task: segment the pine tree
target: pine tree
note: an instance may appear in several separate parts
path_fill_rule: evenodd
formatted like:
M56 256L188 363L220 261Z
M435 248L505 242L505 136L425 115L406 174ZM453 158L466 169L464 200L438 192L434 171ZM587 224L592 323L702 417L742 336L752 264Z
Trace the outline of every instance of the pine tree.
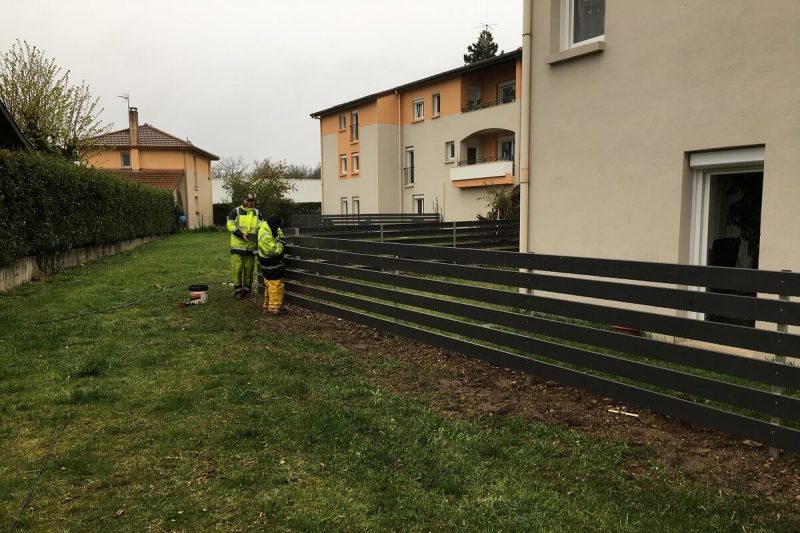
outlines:
M494 41L492 34L488 29L483 29L480 34L478 40L474 43L468 46L468 53L463 56L465 64L469 64L496 56L498 50L498 46Z

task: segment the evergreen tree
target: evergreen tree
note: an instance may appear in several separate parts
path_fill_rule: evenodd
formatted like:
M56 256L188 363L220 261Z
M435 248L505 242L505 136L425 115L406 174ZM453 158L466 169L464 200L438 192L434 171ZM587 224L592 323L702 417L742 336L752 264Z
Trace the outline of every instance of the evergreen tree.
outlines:
M468 53L463 56L465 64L469 64L496 56L498 51L498 46L494 41L492 34L488 29L483 29L480 34L478 40L474 43L468 46Z

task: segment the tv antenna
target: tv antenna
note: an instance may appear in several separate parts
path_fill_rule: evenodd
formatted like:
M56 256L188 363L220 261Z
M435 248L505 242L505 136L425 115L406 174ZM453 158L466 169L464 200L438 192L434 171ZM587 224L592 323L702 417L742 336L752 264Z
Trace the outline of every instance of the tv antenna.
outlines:
M126 102L127 109L128 108L130 108L130 97L129 93L123 93L123 94L118 96L118 98L124 99Z
M488 23L489 17L488 12L489 14L489 0L486 0L486 9L485 22L479 24L475 29L481 29L485 31L490 32L492 27L499 25L495 23Z

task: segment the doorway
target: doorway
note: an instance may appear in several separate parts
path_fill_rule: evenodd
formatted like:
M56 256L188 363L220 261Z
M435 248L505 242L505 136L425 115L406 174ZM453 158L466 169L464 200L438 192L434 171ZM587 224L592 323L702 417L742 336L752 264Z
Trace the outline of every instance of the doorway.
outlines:
M757 269L759 264L761 216L764 171L763 167L757 168L700 170L695 172L693 197L692 246L690 258L692 264L723 267ZM700 316L698 318L719 322L754 327L754 321L714 315ZM754 296L750 293L721 289L707 288L709 292Z

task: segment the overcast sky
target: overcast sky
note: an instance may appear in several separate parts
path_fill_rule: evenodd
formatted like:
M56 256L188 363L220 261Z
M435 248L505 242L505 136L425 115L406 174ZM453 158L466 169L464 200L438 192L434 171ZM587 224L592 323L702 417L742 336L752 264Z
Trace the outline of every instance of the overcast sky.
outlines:
M222 157L240 155L250 161L267 157L314 166L319 160L319 124L309 113L462 65L467 45L476 40L482 23L488 22L500 49L508 52L521 46L521 0L136 0L6 0L0 20L0 50L8 50L17 38L40 48L59 65L70 70L73 83L85 80L104 108L102 120L118 129L127 128L126 102L116 96L129 92L131 106L138 107L141 120Z

